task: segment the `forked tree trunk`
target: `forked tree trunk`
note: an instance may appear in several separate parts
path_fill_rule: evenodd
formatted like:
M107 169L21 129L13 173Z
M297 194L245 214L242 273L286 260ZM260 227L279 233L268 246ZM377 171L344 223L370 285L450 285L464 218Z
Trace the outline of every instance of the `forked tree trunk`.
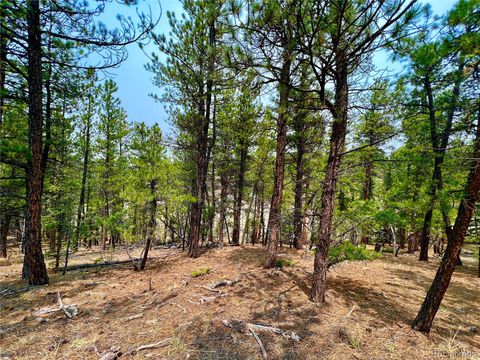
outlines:
M327 256L331 238L335 192L346 134L347 124L348 98L348 78L347 63L344 53L338 53L336 58L337 64L337 81L335 89L335 108L330 141L330 147L325 176L323 183L323 190L321 200L321 212L319 220L319 231L314 262L314 270L312 286L310 294L310 298L313 302L318 303L326 301L325 300L327 265Z
M269 218L268 223L267 237L266 256L264 266L266 269L274 267L278 250L281 221L281 208L284 183L285 161L285 154L287 138L288 99L289 93L289 85L291 61L289 52L284 48L284 57L281 74L281 81L279 85L279 104L277 124L276 155L274 175L274 182L273 193L271 201Z
M26 1L27 13L28 51L28 100L29 104L28 117L28 130L30 157L27 164L26 180L27 204L25 222L25 230L26 234L23 276L32 285L39 285L48 284L48 277L41 246L41 208L42 186L42 106L42 67L40 9L39 0L30 0Z
M412 324L412 328L424 332L429 332L436 314L439 308L454 271L457 264L457 260L461 251L466 233L472 217L478 197L480 188L480 111L479 111L474 153L472 157L474 160L469 173L465 189L465 193L458 209L456 220L444 255L435 277L417 316Z
M430 232L433 213L437 198L438 192L442 190L443 186L442 171L442 166L449 141L454 116L457 105L460 89L463 70L464 66L462 61L458 66L457 74L452 93L452 101L448 110L446 123L440 140L438 137L438 125L435 110L433 94L429 76L427 75L424 80L424 87L427 98L427 105L429 114L430 128L430 138L435 158L431 184L429 193L430 199L429 206L424 218L424 222L421 235L419 261L428 261L428 250L430 239ZM444 206L442 206L442 216L447 236L450 226L450 222L447 212L443 210Z

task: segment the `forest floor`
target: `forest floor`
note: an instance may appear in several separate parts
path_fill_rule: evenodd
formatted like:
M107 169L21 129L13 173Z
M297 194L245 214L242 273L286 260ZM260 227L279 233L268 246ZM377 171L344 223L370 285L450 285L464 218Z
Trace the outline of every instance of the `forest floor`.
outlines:
M370 262L344 262L331 269L328 275L328 288L325 305L317 306L307 300L314 257L310 252L281 249L282 257L294 259L293 266L272 270L262 270L263 249L259 246L212 248L196 259L190 259L178 249L153 249L146 271L134 271L131 264L79 269L66 274L50 271L50 286L26 288L18 279L21 268L21 256L17 254L0 264L0 359L95 359L108 359L108 349L122 353L121 359L262 359L261 342L269 359L480 359L480 280L477 276L477 263L471 258L464 257L464 266L457 269L430 334L426 335L410 330L410 324L418 310L438 266L438 257L427 263L417 262L417 255L401 254L397 259L388 254ZM79 314L69 320L62 310L41 315L33 314L39 309L57 306L57 292L65 305L77 304ZM73 256L72 264L102 262L102 252L82 250ZM240 280L234 284L210 289L210 285L223 279ZM125 250L107 253L110 261L126 259ZM283 329L283 335L248 325L261 324ZM205 275L193 277L191 273L206 268L210 270Z

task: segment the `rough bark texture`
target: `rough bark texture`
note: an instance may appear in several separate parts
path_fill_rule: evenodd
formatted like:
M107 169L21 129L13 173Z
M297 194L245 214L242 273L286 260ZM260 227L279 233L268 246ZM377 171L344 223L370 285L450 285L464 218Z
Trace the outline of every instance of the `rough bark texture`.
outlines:
M343 53L337 54L337 81L335 89L335 113L330 141L330 148L325 175L321 200L321 212L319 222L319 230L316 250L314 262L314 270L312 286L310 294L310 299L314 302L319 303L325 300L327 264L327 257L331 236L334 206L334 199L336 186L345 140L347 125L348 95L348 76L346 60Z
M281 221L281 207L284 183L285 161L285 152L287 137L288 102L289 90L288 81L289 83L291 61L286 50L285 51L281 74L281 81L279 87L279 110L277 122L276 157L274 175L274 185L270 208L268 224L267 236L266 257L264 265L265 268L271 268L275 266L276 257L278 249Z
M463 242L474 211L480 188L480 114L477 128L477 134L474 153L472 157L474 160L470 170L465 190L465 194L460 204L457 214L456 220L444 255L433 282L419 311L412 325L413 328L422 332L429 332L431 328L434 318L439 308L445 293L449 285L453 273L457 264L457 260L462 248Z
M41 246L41 207L42 185L42 70L40 14L39 0L30 0L26 2L27 10L28 50L28 93L29 108L28 115L29 147L31 155L27 165L26 179L27 203L25 221L25 230L26 236L23 276L32 285L39 285L48 284L48 277Z

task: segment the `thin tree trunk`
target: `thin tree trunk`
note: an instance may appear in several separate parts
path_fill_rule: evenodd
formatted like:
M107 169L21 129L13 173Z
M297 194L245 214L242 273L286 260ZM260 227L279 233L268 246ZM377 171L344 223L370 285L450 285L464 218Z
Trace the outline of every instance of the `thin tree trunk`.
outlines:
M75 241L74 248L78 250L79 243L80 231L81 225L85 215L85 201L86 185L88 174L88 170L90 147L90 135L91 119L90 115L92 112L92 105L93 99L90 95L88 98L88 104L86 124L85 135L85 147L84 151L82 172L81 187L78 209L77 210L77 220L75 234Z
M300 111L297 115L295 120L296 142L297 153L296 160L295 194L294 205L294 247L297 249L302 249L304 245L303 240L303 230L304 226L303 222L304 216L303 202L304 180L304 155L305 151L304 146L305 139L304 132L305 128L304 119L304 112Z
M26 229L25 256L23 270L23 276L32 285L39 285L48 284L48 277L41 246L41 207L42 185L42 64L40 9L39 0L27 0L26 4L27 8L28 54L28 98L29 102L28 121L29 147L31 156L28 161L26 176L27 204L25 223Z
M279 242L281 222L281 208L284 184L285 162L285 154L287 138L288 103L289 91L289 87L291 60L288 50L284 48L283 60L279 88L279 104L277 124L276 154L274 178L274 185L270 208L268 224L266 254L264 269L273 268L275 265Z
M6 214L2 216L0 223L0 257L7 258L7 240L10 224L11 219L11 215L7 214Z
M3 28L5 19L4 10L2 6L0 6L0 130L2 127L3 121L3 117L5 101L4 102L5 96L5 85L6 75L7 53L7 38L8 37L4 36L5 32Z
M205 101L201 101L199 112L199 118L197 126L197 137L196 141L197 157L196 182L195 187L195 196L196 200L192 205L190 228L189 247L189 257L199 257L199 250L198 250L201 232L202 215L205 199L205 194L208 166L208 131L210 125L213 89L214 55L214 51L209 55L206 86ZM216 36L215 19L212 18L209 25L209 44L213 49L215 42Z
M218 234L220 243L223 244L224 240L225 226L226 216L226 212L227 190L228 192L227 186L227 182L226 175L222 172L220 176L221 187L220 196L220 200L219 223L219 232Z
M419 261L428 261L428 251L430 236L431 223L438 192L442 190L443 186L442 171L442 166L449 141L455 110L457 106L461 83L463 68L463 61L458 66L457 74L452 93L452 101L448 110L446 122L441 139L438 139L438 126L435 111L433 92L428 74L424 80L424 87L427 97L427 105L429 114L430 126L430 133L431 143L435 157L434 162L434 167L432 177L432 182L429 193L430 198L429 207L425 214L420 243L420 252ZM444 222L445 230L448 238L450 229L450 222L448 215L442 205L442 217Z
M148 258L148 253L153 239L155 235L156 223L157 201L155 194L155 190L157 183L156 179L150 182L150 187L152 198L150 205L150 212L149 231L149 235L148 235L143 254L143 257L139 269L142 270L144 269Z
M242 142L240 145L240 157L239 170L237 184L237 190L235 202L234 213L234 221L232 235L232 245L239 245L240 235L241 220L242 204L243 200L244 184L246 167L246 163L248 151L248 146Z

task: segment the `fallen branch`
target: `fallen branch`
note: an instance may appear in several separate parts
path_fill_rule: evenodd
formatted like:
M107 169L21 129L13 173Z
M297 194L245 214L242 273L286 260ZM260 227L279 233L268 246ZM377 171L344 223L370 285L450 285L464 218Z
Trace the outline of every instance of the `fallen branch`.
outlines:
M124 318L123 321L126 322L133 320L142 318L143 316L142 312L141 314L133 315L129 317Z
M257 342L261 350L263 359L266 360L268 360L268 354L261 340L254 330L250 327L249 326L249 330Z
M167 338L158 342L150 344L140 346L137 348L126 353L125 355L134 355L143 350L160 348L161 347L168 345L170 342L171 338Z
M208 302L216 300L218 298L228 296L228 293L218 293L220 294L208 297L203 297L199 299L199 303L202 304L206 302Z
M66 306L64 305L59 292L57 292L58 301L59 307L60 310L64 312L67 317L67 318L71 319L75 316L78 315L78 308L75 304Z
M344 319L348 318L352 313L355 309L356 308L355 304L351 309L344 317Z
M58 306L56 307L49 307L43 308L33 312L32 314L35 316L41 315L45 315L51 313L61 311L67 316L67 318L71 319L75 316L78 315L79 311L77 305L74 304L64 305L60 295L57 291L58 301Z
M279 328L260 324L256 324L248 323L247 326L252 327L260 331L264 331L271 332L276 334L281 335L284 337L289 338L295 341L299 341L302 339L294 332L288 332Z
M215 289L212 288L207 286L201 285L194 285L195 287L204 289L212 292L219 293L223 293L223 291Z
M238 319L232 319L232 321L237 322L248 330L253 329L259 331L264 331L274 333L293 340L295 341L299 341L302 339L293 331L290 332L276 327L266 325L249 323L246 323ZM235 326L226 319L222 319L222 324L227 327L233 328Z
M209 286L209 290L211 290L221 286L230 286L241 281L241 279L240 277L232 280L230 280L226 279L218 281L219 282L214 283Z
M119 358L122 354L120 351L120 348L118 347L113 346L108 350L101 354L103 355L100 356L100 360L115 360Z
M0 292L0 296L7 296L11 295L16 294L27 291L31 288L27 286L28 287L22 288L17 290L9 289L8 288L1 291Z

